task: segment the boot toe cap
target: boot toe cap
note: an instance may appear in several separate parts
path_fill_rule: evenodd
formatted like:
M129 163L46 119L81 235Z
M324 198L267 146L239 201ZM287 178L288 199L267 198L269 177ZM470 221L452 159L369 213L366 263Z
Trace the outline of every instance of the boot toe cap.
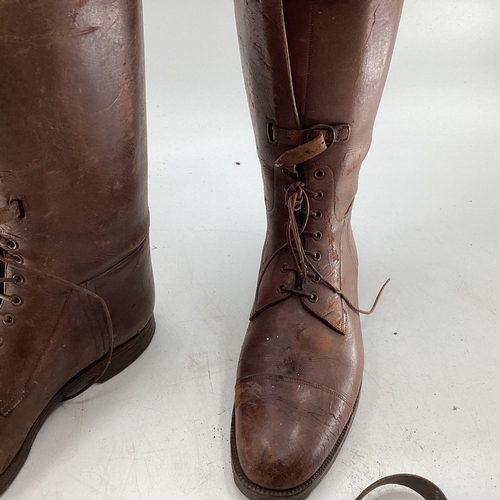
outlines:
M274 490L286 490L298 487L312 477L325 461L335 446L344 428L352 410L352 406L328 389L305 381L297 381L291 377L249 377L238 384L235 409L235 433L237 454L242 471L251 482L263 488Z

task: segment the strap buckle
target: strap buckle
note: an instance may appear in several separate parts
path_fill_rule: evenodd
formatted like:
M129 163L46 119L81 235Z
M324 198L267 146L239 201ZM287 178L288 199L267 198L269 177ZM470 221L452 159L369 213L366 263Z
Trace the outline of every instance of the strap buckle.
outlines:
M307 139L310 140L314 138L314 132L318 130L321 131L325 131L324 136L327 149L333 146L337 142L344 142L349 138L350 134L350 126L347 124L336 125L334 126L326 124L318 124L308 129Z

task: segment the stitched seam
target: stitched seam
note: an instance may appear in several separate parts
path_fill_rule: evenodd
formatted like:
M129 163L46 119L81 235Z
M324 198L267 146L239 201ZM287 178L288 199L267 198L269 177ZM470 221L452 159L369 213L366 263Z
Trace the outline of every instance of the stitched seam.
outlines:
M132 258L133 255L139 253L148 240L148 236L146 236L136 248L126 256L118 262L111 267L107 269L101 273L86 280L76 285L77 286L88 289L88 285L97 280L115 271L125 261Z
M27 379L29 381L32 379L34 371L36 370L41 359L44 355L50 342L54 335L64 311L65 311L67 303L73 291L70 291L67 295L56 320L52 329L50 336L48 336L44 343L39 356L34 364L32 369Z
M28 390L23 389L17 393L12 399L3 405L0 409L0 413L3 417L7 417L17 406L26 396L28 394Z
M328 393L337 397L343 401L347 404L353 404L347 397L340 393L326 386L305 380L301 380L294 378L285 376L268 374L254 374L256 375L251 375L241 378L237 381L237 385L246 382L254 380L269 380L284 381L294 383L298 385L305 385L316 388L323 391Z
M100 326L96 319L95 323L93 323L87 312L85 305L88 305L92 309L92 305L90 302L90 295L84 294L86 300L86 304L83 301L82 293L78 293L77 298L84 316L91 331L94 332L96 327L100 334L101 335L97 336L93 333L92 335L95 349L95 356L98 360L102 355L106 354L107 351L104 338L105 336L101 330ZM99 349L97 337L98 337L101 342L101 349L103 351L99 354Z
M310 5L310 19L309 42L308 58L307 67L307 71L305 93L304 108L302 117L301 122L303 124L307 108L309 88L310 74L311 65L312 45L313 28L314 24L313 20L314 4L314 0L311 0Z

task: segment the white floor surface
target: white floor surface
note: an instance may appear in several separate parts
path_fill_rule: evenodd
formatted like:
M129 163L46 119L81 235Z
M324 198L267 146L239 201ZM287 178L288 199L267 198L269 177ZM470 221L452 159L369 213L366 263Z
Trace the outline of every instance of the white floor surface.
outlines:
M375 314L363 320L367 364L360 407L348 440L328 476L311 495L310 500L352 499L370 482L384 475L405 471L427 476L440 485L450 500L500 499L500 153L500 3L496 0L407 0L389 78L377 121L372 149L363 165L354 216L354 229L360 255L360 304L368 304L386 277L393 278ZM152 240L157 292L157 333L147 353L122 374L58 408L41 430L25 467L2 500L243 500L233 482L230 462L229 435L235 371L253 297L265 226L262 186L243 85L231 1L145 0ZM420 497L397 488L386 488L384 500L413 500Z

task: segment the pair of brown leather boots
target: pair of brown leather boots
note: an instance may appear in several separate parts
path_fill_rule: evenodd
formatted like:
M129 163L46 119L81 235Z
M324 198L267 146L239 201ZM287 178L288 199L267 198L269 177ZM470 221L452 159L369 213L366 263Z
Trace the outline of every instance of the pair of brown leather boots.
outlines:
M0 2L0 243L1 249L0 368L0 494L6 490L20 470L41 425L59 403L121 372L145 350L154 334L154 287L149 253L143 43L140 0L43 0ZM374 120L387 74L403 0L236 0L236 14L243 66L264 181L268 226L255 302L238 369L231 446L235 479L241 491L251 499L304 499L317 484L333 462L352 423L361 388L363 352L357 296L357 259L350 221L360 165L369 148ZM428 485L401 479L422 493Z

